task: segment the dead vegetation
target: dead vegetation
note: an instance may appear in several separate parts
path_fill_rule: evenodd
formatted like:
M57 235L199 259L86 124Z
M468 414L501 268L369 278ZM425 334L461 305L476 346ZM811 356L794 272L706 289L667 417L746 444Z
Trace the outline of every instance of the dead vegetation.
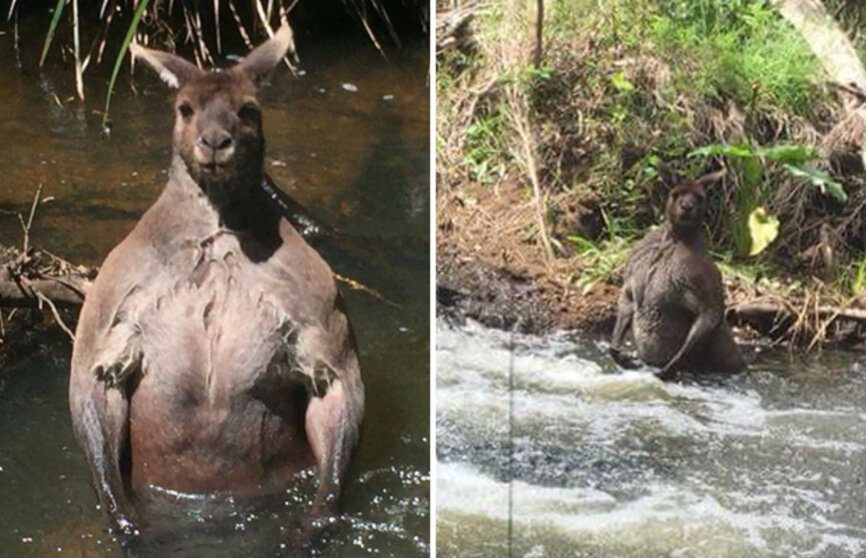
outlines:
M611 37L611 30L596 22L566 33L550 32L541 68L530 62L533 51L533 12L529 2L512 2L500 13L492 3L440 4L438 32L437 211L439 277L471 262L532 278L553 310L556 327L608 328L620 269L632 240L659 222L667 189L682 177L692 177L724 167L728 176L712 190L709 232L712 248L729 269L746 271L727 274L731 319L767 337L794 346L817 347L829 342L860 343L864 335L863 256L866 246L861 119L852 118L851 93L816 79L801 107L785 107L756 89L753 94L707 94L696 84L684 82L683 75L698 74L696 56L673 56L646 38ZM843 203L812 182L789 172L787 166L758 155L748 162L720 153L698 156L693 153L706 146L797 145L819 153L809 165L839 181L848 198ZM781 222L778 236L759 257L749 257L736 237L747 216L733 209L759 203ZM759 165L760 181L752 175Z
M32 246L30 233L39 205L52 201L52 198L41 199L41 185L36 192L28 216L15 212L11 216L18 219L22 227L22 248L0 245L0 368L13 348L26 352L34 341L32 333L49 329L56 324L70 339L74 340L73 328L75 317L96 274L95 269L73 264L47 251Z

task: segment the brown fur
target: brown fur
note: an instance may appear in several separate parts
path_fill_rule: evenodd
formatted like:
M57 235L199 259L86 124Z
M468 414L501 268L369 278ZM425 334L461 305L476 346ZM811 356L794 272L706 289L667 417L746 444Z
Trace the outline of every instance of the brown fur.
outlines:
M100 501L126 533L136 532L129 494L153 485L185 492L249 495L284 489L301 469L317 466L319 482L314 514L332 513L358 439L365 401L355 343L329 267L295 230L262 188L264 144L256 91L261 76L276 65L292 43L287 26L238 65L220 73L207 73L172 55L137 47L134 53L179 88L173 140L174 152L167 187L131 233L109 254L81 311L72 360L70 400L74 430L84 449Z
M620 351L627 331L631 328L639 358L648 364L662 368L662 375L667 376L678 370L725 372L732 373L742 371L745 366L724 317L724 289L719 271L706 252L702 232L705 204L704 184L717 176L711 175L699 181L691 181L676 187L669 196L666 206L666 221L662 227L649 233L635 246L627 261L611 346L612 355L620 362L625 362Z

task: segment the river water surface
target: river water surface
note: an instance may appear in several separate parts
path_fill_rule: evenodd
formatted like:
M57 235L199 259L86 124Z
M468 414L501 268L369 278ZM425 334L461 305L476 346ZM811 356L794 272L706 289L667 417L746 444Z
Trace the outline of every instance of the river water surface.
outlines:
M622 372L609 360L604 343L562 335L542 338L490 330L472 323L460 328L440 322L437 329L437 550L441 556L504 557L854 557L866 555L866 372L862 356L830 352L806 358L768 352L757 354L749 374L725 379L662 383L649 370Z
M367 394L367 412L361 447L344 493L343 515L332 527L324 556L427 556L429 535L429 121L426 47L409 48L386 64L365 38L316 41L308 36L298 43L305 75L295 78L282 66L263 93L267 170L277 184L326 222L341 228L348 240L338 248L317 245L336 272L378 290L392 305L341 284L358 339ZM36 71L35 60L25 59L22 71L15 67L11 27L0 32L0 96L0 210L27 212L38 183L51 201L38 207L31 242L73 261L97 265L158 196L166 180L173 117L169 90L140 66L132 83L122 74L112 106L112 133L105 138L98 113L104 94L106 64L88 79L88 102L72 102L71 63ZM12 359L0 373L0 556L121 556L116 540L106 534L107 522L89 485L89 474L72 433L67 402L70 343L55 331L38 338L36 350ZM304 515L314 488L308 480L279 497L260 502L219 501L168 494L156 499L147 538L127 553L131 556L231 557L296 555ZM0 212L0 243L19 244L22 232L16 216ZM44 32L43 23L30 30L22 21L25 52L32 57Z

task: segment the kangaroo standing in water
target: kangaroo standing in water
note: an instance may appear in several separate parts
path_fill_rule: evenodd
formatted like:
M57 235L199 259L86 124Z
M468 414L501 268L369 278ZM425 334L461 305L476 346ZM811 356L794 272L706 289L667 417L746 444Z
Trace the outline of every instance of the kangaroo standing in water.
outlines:
M253 495L284 490L299 471L317 466L319 484L313 511L315 517L333 513L357 441L364 408L364 392L353 334L328 265L298 234L263 188L264 141L257 87L293 45L291 30L286 23L275 36L228 70L206 72L174 55L133 46L133 55L151 66L170 85L177 88L172 162L166 188L128 236L108 255L81 311L72 358L70 400L74 430L86 454L100 502L124 533L137 532L129 496L151 484L183 492Z
M627 330L631 327L639 358L650 365L662 368L661 378L670 377L676 370L705 371L732 373L741 372L745 366L725 319L724 290L720 273L706 251L702 231L706 203L704 185L720 176L717 172L696 181L687 182L676 187L669 195L666 206L666 220L663 226L647 234L634 248L629 256L624 273L624 284L619 297L617 318L611 343L611 354L618 363L628 366L621 350Z

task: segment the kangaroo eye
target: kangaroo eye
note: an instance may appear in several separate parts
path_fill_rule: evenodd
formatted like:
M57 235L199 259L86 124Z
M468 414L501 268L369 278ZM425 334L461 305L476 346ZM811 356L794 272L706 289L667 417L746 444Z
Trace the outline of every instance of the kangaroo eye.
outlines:
M241 119L250 121L258 119L260 117L261 113L259 106L255 103L249 102L242 106L238 112L238 114Z
M189 119L194 113L193 108L187 103L182 103L178 108L179 112L184 119Z

